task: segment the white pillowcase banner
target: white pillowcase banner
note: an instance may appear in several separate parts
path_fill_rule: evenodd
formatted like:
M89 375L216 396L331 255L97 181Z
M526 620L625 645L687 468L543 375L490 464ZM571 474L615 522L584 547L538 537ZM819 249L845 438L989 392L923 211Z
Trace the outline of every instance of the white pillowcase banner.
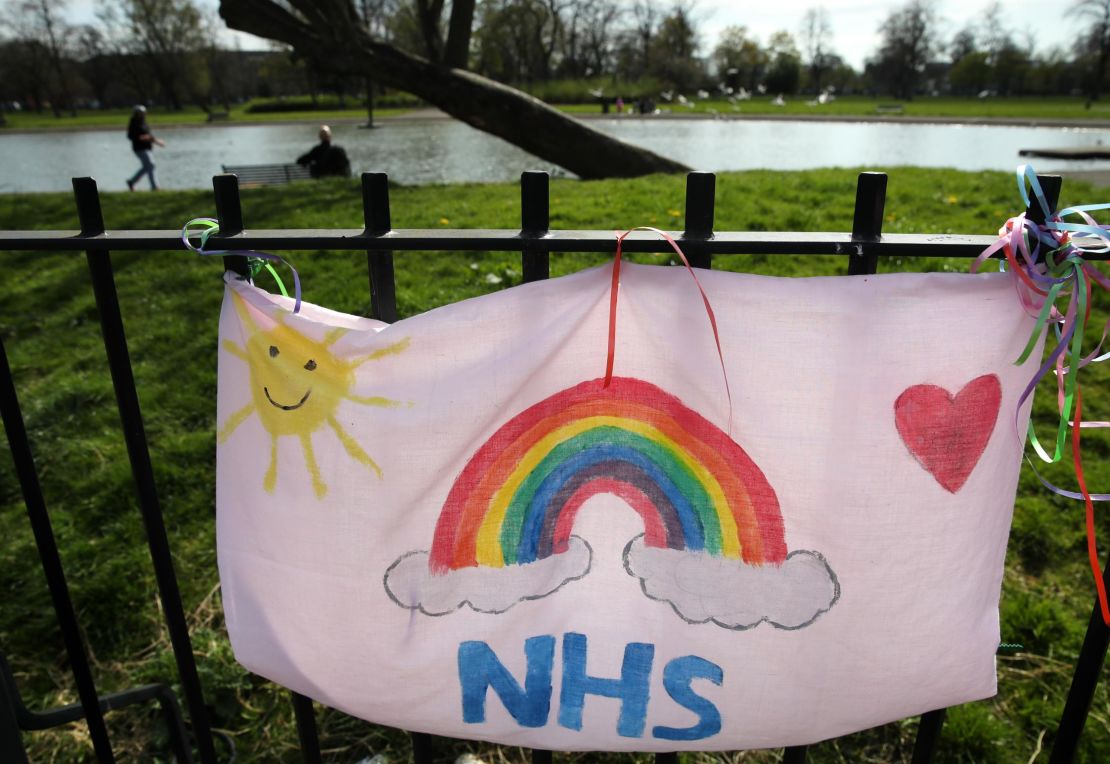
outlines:
M621 270L613 377L606 383L611 265L504 290L388 324L278 297L229 276L220 323L217 473L218 555L226 620L236 657L247 669L330 706L371 721L415 731L556 750L664 751L745 749L804 744L995 694L999 595L1029 407L1017 408L1036 363L1015 364L1036 323L1023 309L1010 274L908 274L788 279L705 271L698 276L717 318L720 354L697 288L683 268L627 264Z

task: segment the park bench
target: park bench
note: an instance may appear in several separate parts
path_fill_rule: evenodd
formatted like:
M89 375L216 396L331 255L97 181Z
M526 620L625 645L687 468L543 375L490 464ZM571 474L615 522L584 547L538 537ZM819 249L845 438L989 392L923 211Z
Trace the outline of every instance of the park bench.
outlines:
M77 177L73 182L80 231L0 231L0 251L85 251L107 355L146 531L160 602L190 720L190 741L172 693L165 699L169 733L180 762L189 760L190 743L196 746L201 764L217 762L214 738L227 735L212 728L192 645L143 425L109 249L124 249L154 255L183 248L180 230L106 232L96 181ZM393 251L418 252L513 250L521 252L522 282L548 279L552 252L613 252L613 231L550 230L548 174L525 172L521 187L521 229L504 230L394 229L391 223L388 180L384 173L362 174L364 229L246 230L237 177L225 175L214 177L214 203L220 231L213 244L230 239L240 248L279 251L311 249L347 252L365 257L369 275L371 317L390 323L398 318ZM3 343L24 339L17 330L0 339L0 408L19 480L81 703L33 716L21 705L14 677L6 676L0 660L0 762L28 762L20 733L85 718L97 762L113 762L104 711L159 693L161 685L104 696L95 683L76 610L67 585ZM851 233L714 232L715 178L711 173L691 173L686 184L685 231L676 237L695 268L710 268L714 254L819 255L844 258L849 275L875 274L880 258L919 256L974 258L996 239L992 236L940 234L882 234L887 178L882 173L862 173L858 181ZM1095 606L1081 651L1074 665L1074 678L1053 739L1052 762L1072 762L1093 699L1110 634ZM291 699L305 762L323 761L312 699L294 692ZM912 760L923 764L934 760L946 709L938 709L921 715ZM430 735L413 733L414 764L433 764L434 752ZM637 242L637 251L671 253L664 240ZM785 749L783 762L805 762L806 746ZM1041 178L1052 206L1059 193L1059 178ZM225 267L245 274L247 263L243 256L225 257ZM531 759L537 764L551 764L552 752L535 750ZM678 764L675 753L658 753L655 764Z
M285 164L229 165L222 165L223 172L233 174L238 177L241 186L248 187L282 184L297 180L311 179L309 167L291 163Z
M208 112L206 120L207 122L226 121L230 119L230 113L226 111L221 112Z
M904 114L904 106L899 103L887 103L885 104L880 104L876 105L875 112L878 114Z

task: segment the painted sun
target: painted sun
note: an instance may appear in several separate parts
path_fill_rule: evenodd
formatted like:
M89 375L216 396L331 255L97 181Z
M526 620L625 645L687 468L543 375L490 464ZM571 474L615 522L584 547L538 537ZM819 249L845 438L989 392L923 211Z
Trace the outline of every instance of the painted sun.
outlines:
M316 497L323 497L327 492L313 448L312 434L326 425L333 431L349 456L381 477L381 469L336 418L337 409L343 399L367 406L396 407L405 404L386 398L351 394L356 370L361 364L403 352L409 345L408 337L366 355L342 359L332 352L331 346L346 333L346 329L333 329L319 343L280 323L268 330L261 329L240 297L233 294L233 303L248 332L244 347L225 339L224 348L248 364L252 401L232 414L219 428L218 439L222 444L251 414L256 414L270 437L269 462L262 484L267 492L273 492L277 481L278 461L278 439L284 435L298 438Z

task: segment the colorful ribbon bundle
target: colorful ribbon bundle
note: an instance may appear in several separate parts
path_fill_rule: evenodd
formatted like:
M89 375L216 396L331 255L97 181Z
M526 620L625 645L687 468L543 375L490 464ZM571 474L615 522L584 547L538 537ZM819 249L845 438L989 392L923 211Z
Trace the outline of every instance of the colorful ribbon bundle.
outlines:
M209 238L219 232L219 222L212 218L201 217L190 220L182 227L181 240L186 248L201 255L237 255L247 257L251 280L264 268L273 276L282 295L288 298L289 294L283 282L271 262L281 262L289 268L293 275L295 300L294 313L299 313L302 301L300 280L296 270L289 262L277 255L249 250L210 250L205 248ZM202 229L199 233L200 245L195 247L190 240L192 229L198 227Z
M1016 170L1019 189L1027 208L1031 207L1030 188L1043 214L1044 223L1035 222L1025 212L1008 220L999 232L999 239L978 256L971 269L975 273L989 257L1002 250L1010 270L1015 274L1017 290L1025 308L1038 319L1033 332L1016 364L1025 362L1051 324L1057 342L1020 397L1018 410L1028 399L1039 382L1053 370L1056 377L1059 418L1054 452L1050 455L1036 436L1032 419L1029 423L1028 437L1041 461L1054 464L1062 459L1069 428L1078 492L1058 488L1037 474L1042 483L1057 495L1085 501L1088 554L1103 619L1110 626L1110 608L1096 548L1093 502L1110 500L1110 494L1092 494L1088 490L1082 466L1080 436L1082 428L1110 427L1110 421L1082 422L1082 397L1078 369L1110 358L1110 353L1101 353L1110 325L1109 320L1095 349L1085 355L1082 348L1090 315L1094 284L1110 291L1110 280L1083 256L1110 253L1110 225L1100 225L1087 213L1110 208L1110 204L1082 205L1053 212L1032 167L1024 164ZM1083 222L1067 222L1065 218L1077 218Z

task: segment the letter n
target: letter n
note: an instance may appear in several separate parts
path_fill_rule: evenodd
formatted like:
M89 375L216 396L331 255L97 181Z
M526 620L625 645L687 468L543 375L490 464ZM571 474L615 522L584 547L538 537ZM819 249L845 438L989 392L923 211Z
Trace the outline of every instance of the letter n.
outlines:
M523 727L541 727L547 723L552 693L552 671L555 641L554 636L540 636L527 639L524 646L527 663L526 675L523 689L486 642L480 641L467 641L459 645L457 662L462 694L463 719L465 723L482 723L486 720L485 707L487 688L493 689L511 716Z

